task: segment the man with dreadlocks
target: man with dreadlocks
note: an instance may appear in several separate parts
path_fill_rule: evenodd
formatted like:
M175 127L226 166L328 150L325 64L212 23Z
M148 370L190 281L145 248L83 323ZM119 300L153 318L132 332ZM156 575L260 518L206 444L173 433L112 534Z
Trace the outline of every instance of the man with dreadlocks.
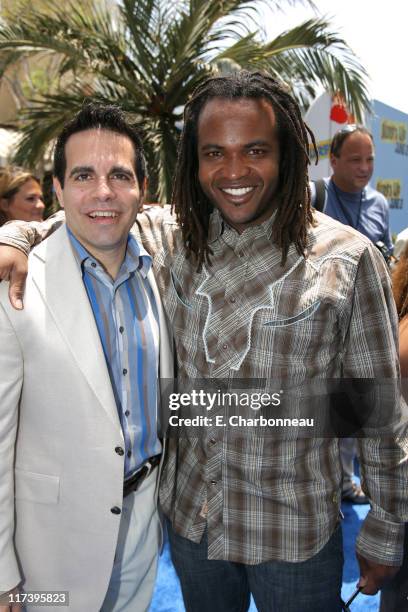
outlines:
M320 213L312 213L307 171L310 132L301 117L299 107L283 85L267 75L242 72L231 76L211 78L197 88L185 109L173 198L175 218L157 208L139 216L133 230L154 257L153 267L175 338L180 379L213 379L232 388L244 379L280 380L295 386L306 380L350 378L398 379L395 311L387 272L380 255L366 238ZM172 555L181 583L186 609L191 612L246 611L252 593L259 611L299 612L341 610L342 551L340 526L341 471L337 438L271 437L209 425L199 437L170 438L159 498L167 519ZM362 592L373 595L396 571L402 559L403 521L408 519L407 485L407 435L359 440L364 486L373 504L357 540ZM7 226L0 231L1 241L25 251L59 223L49 219L45 224ZM11 297L22 299L20 276L24 275L24 256L14 248L0 246L0 277L12 277ZM399 413L399 399L390 408L390 420Z

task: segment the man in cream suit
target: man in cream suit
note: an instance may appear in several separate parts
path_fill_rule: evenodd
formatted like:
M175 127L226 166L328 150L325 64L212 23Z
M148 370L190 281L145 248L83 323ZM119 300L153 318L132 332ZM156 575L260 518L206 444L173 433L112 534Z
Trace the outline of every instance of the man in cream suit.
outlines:
M77 612L132 610L140 612L148 609L155 577L160 528L156 506L157 467L162 450L156 427L157 382L160 356L160 377L172 377L170 346L149 255L128 232L140 208L145 184L145 164L140 139L118 108L89 105L65 126L57 141L54 158L54 188L66 214L66 224L31 254L24 311L16 311L9 306L6 283L0 285L0 346L8 348L0 354L0 594L0 610L20 610L18 602L25 601L29 610L44 609L30 604L38 598L38 592L57 592L47 599L51 609L61 609L57 604L69 597L69 610Z

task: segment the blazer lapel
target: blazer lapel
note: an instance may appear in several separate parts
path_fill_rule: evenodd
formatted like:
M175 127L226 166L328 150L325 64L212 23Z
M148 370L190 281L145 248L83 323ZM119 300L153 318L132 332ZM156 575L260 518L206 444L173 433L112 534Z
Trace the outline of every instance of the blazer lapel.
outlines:
M100 339L90 303L67 234L65 224L33 251L31 268L33 281L42 295L45 303L79 367L100 403L110 418L120 428L116 404ZM79 384L76 380L71 384Z

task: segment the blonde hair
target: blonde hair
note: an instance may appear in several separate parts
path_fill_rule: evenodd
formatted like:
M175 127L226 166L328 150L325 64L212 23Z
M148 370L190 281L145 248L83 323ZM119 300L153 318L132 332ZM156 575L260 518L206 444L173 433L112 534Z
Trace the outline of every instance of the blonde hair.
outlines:
M399 320L408 315L408 243L403 250L398 262L395 266L392 273L393 292L398 314Z
M0 199L11 200L23 185L29 180L35 180L39 185L40 183L37 177L21 168L16 166L0 167ZM9 220L7 217L6 213L0 210L0 226Z

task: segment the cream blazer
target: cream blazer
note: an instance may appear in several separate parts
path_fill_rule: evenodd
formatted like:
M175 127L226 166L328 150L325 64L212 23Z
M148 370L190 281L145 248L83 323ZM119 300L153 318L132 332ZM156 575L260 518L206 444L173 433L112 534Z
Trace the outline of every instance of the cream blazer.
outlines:
M23 311L14 311L8 301L8 284L0 282L0 592L9 590L23 579L25 590L70 591L70 611L95 612L100 609L107 590L114 560L120 516L111 512L111 508L122 506L124 459L115 452L115 447L123 446L124 442L107 368L92 310L64 226L31 253ZM160 373L163 378L173 378L173 360L166 322L154 277L150 271L148 278L156 297L160 321Z

